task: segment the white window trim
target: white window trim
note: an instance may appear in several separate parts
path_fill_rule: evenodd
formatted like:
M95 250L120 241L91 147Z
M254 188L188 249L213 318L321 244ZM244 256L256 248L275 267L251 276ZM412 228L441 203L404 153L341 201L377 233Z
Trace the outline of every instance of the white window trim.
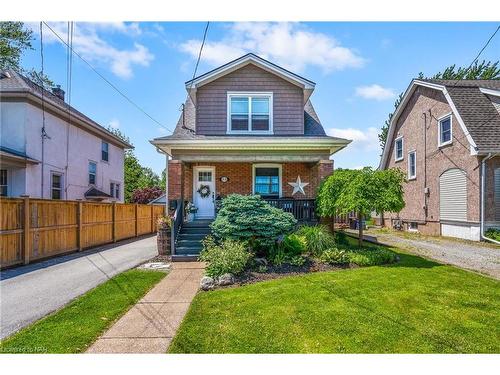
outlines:
M398 136L394 141L394 157L396 162L399 161L404 160L404 137L402 136ZM401 150L402 148L401 156L399 159L397 156L397 143L400 139L401 141L401 146L402 144Z
M51 199L54 199L55 198L52 198L53 186L53 176L55 175L60 176L60 183L61 187L59 188L60 192L60 199L58 200L63 200L65 199L64 194L64 174L60 172L56 171L51 171L50 174L50 195Z
M98 162L97 162L93 160L88 160L87 167L87 180L88 186L92 186L96 187L97 185L98 166ZM95 178L95 183L93 184L91 184L89 180L90 172L89 168L90 164L90 163L94 163L96 165Z
M227 134L248 134L265 135L274 134L273 129L273 92L246 92L228 91L227 94ZM245 131L239 131L231 130L231 98L234 97L264 97L269 98L269 131L255 131L249 130ZM248 126L250 130L251 125L251 101L250 99L249 109L249 113Z
M3 197L10 197L11 185L10 187L11 179L11 170L6 168L1 168L4 170L6 170L7 182L7 184L1 186L6 186L7 188L7 192L5 196Z
M101 162L108 163L109 165L110 153L110 146L109 142L102 140L101 141ZM108 148L107 152L108 158L108 160L105 160L102 158L103 146L104 143L106 143Z
M121 183L118 181L114 180L110 180L109 183L110 186L108 187L111 187L111 184L114 184L114 189L112 193L110 190L110 195L111 195L113 199L118 200L122 199L121 198ZM120 197L117 197L114 195L116 190L116 185L120 186L119 187L119 191Z
M407 170L407 174L408 180L415 180L417 176L417 163L416 150L412 150L408 152ZM410 162L411 160L410 155L413 154L415 155L415 173L414 175L410 175Z
M442 147L453 143L453 125L452 114L451 112L437 119L438 123L438 147ZM450 120L450 140L446 142L442 143L441 142L441 123L442 121L447 119L448 117Z
M407 231L410 232L415 232L415 233L419 232L418 228L418 224L417 222L408 222L407 225ZM410 227L410 225L411 223L415 223L417 226L417 228L415 229Z
M279 178L279 193L278 197L281 198L282 196L282 188L283 184L282 179L282 164L281 164L259 163L261 164L253 164L252 167L252 194L254 195L256 194L255 190L255 186L256 168L278 168Z

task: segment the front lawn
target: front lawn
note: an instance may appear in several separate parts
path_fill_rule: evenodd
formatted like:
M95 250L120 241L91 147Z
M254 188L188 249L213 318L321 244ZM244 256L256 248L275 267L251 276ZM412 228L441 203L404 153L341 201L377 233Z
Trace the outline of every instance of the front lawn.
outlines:
M173 353L499 353L500 347L500 283L492 279L414 256L400 253L400 262L391 265L313 273L208 292L200 292L196 297L169 350Z
M90 344L94 342L97 338L157 283L164 277L167 273L154 271L129 270L114 277L78 298L60 310L34 323L0 343L0 352L7 353L77 353L85 351Z

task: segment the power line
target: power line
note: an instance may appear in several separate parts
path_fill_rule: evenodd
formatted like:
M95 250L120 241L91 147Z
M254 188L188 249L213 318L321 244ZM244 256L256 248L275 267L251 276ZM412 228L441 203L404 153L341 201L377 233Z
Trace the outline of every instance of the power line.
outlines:
M83 61L92 70L111 87L127 101L146 116L162 128L172 133L174 132L162 124L148 113L140 106L136 103L124 93L115 85L104 76L85 59L68 44L64 40L56 31L45 22L43 22L56 37L65 45L69 48L72 53L73 53Z

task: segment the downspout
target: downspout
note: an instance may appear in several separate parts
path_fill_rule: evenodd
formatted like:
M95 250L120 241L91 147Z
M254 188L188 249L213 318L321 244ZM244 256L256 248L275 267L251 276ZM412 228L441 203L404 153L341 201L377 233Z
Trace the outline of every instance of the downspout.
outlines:
M481 238L483 239L494 243L500 245L500 241L495 240L490 238L485 235L484 230L484 207L485 201L484 197L485 193L485 169L486 171L485 162L489 159L499 154L496 154L492 155L490 152L489 154L482 159L481 166L481 211L480 226Z
M427 224L428 210L428 198L427 173L427 117L425 112L423 112L422 115L424 122L424 151L423 155L424 165L424 207L425 221ZM431 114L429 109L429 118L431 118Z

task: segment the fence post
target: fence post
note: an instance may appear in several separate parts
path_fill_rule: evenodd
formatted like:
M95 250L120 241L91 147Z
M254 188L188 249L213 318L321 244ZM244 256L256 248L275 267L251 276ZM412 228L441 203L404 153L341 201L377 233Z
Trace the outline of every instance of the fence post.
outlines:
M113 201L112 204L112 240L114 244L116 241L116 201Z
M30 244L31 246L30 239L30 201L28 195L20 195L23 199L23 256L23 260L24 264L29 264L30 260L30 255L31 251Z
M151 216L151 231L149 232L154 233L155 231L155 227L154 223L155 225L154 216L154 206L155 205L151 204L151 208L150 212Z
M135 207L135 235L137 238L138 234L138 205L136 202Z
M78 224L77 233L77 243L78 251L81 251L83 247L83 240L82 242L83 234L83 203L82 201L78 201L77 216L77 226Z

